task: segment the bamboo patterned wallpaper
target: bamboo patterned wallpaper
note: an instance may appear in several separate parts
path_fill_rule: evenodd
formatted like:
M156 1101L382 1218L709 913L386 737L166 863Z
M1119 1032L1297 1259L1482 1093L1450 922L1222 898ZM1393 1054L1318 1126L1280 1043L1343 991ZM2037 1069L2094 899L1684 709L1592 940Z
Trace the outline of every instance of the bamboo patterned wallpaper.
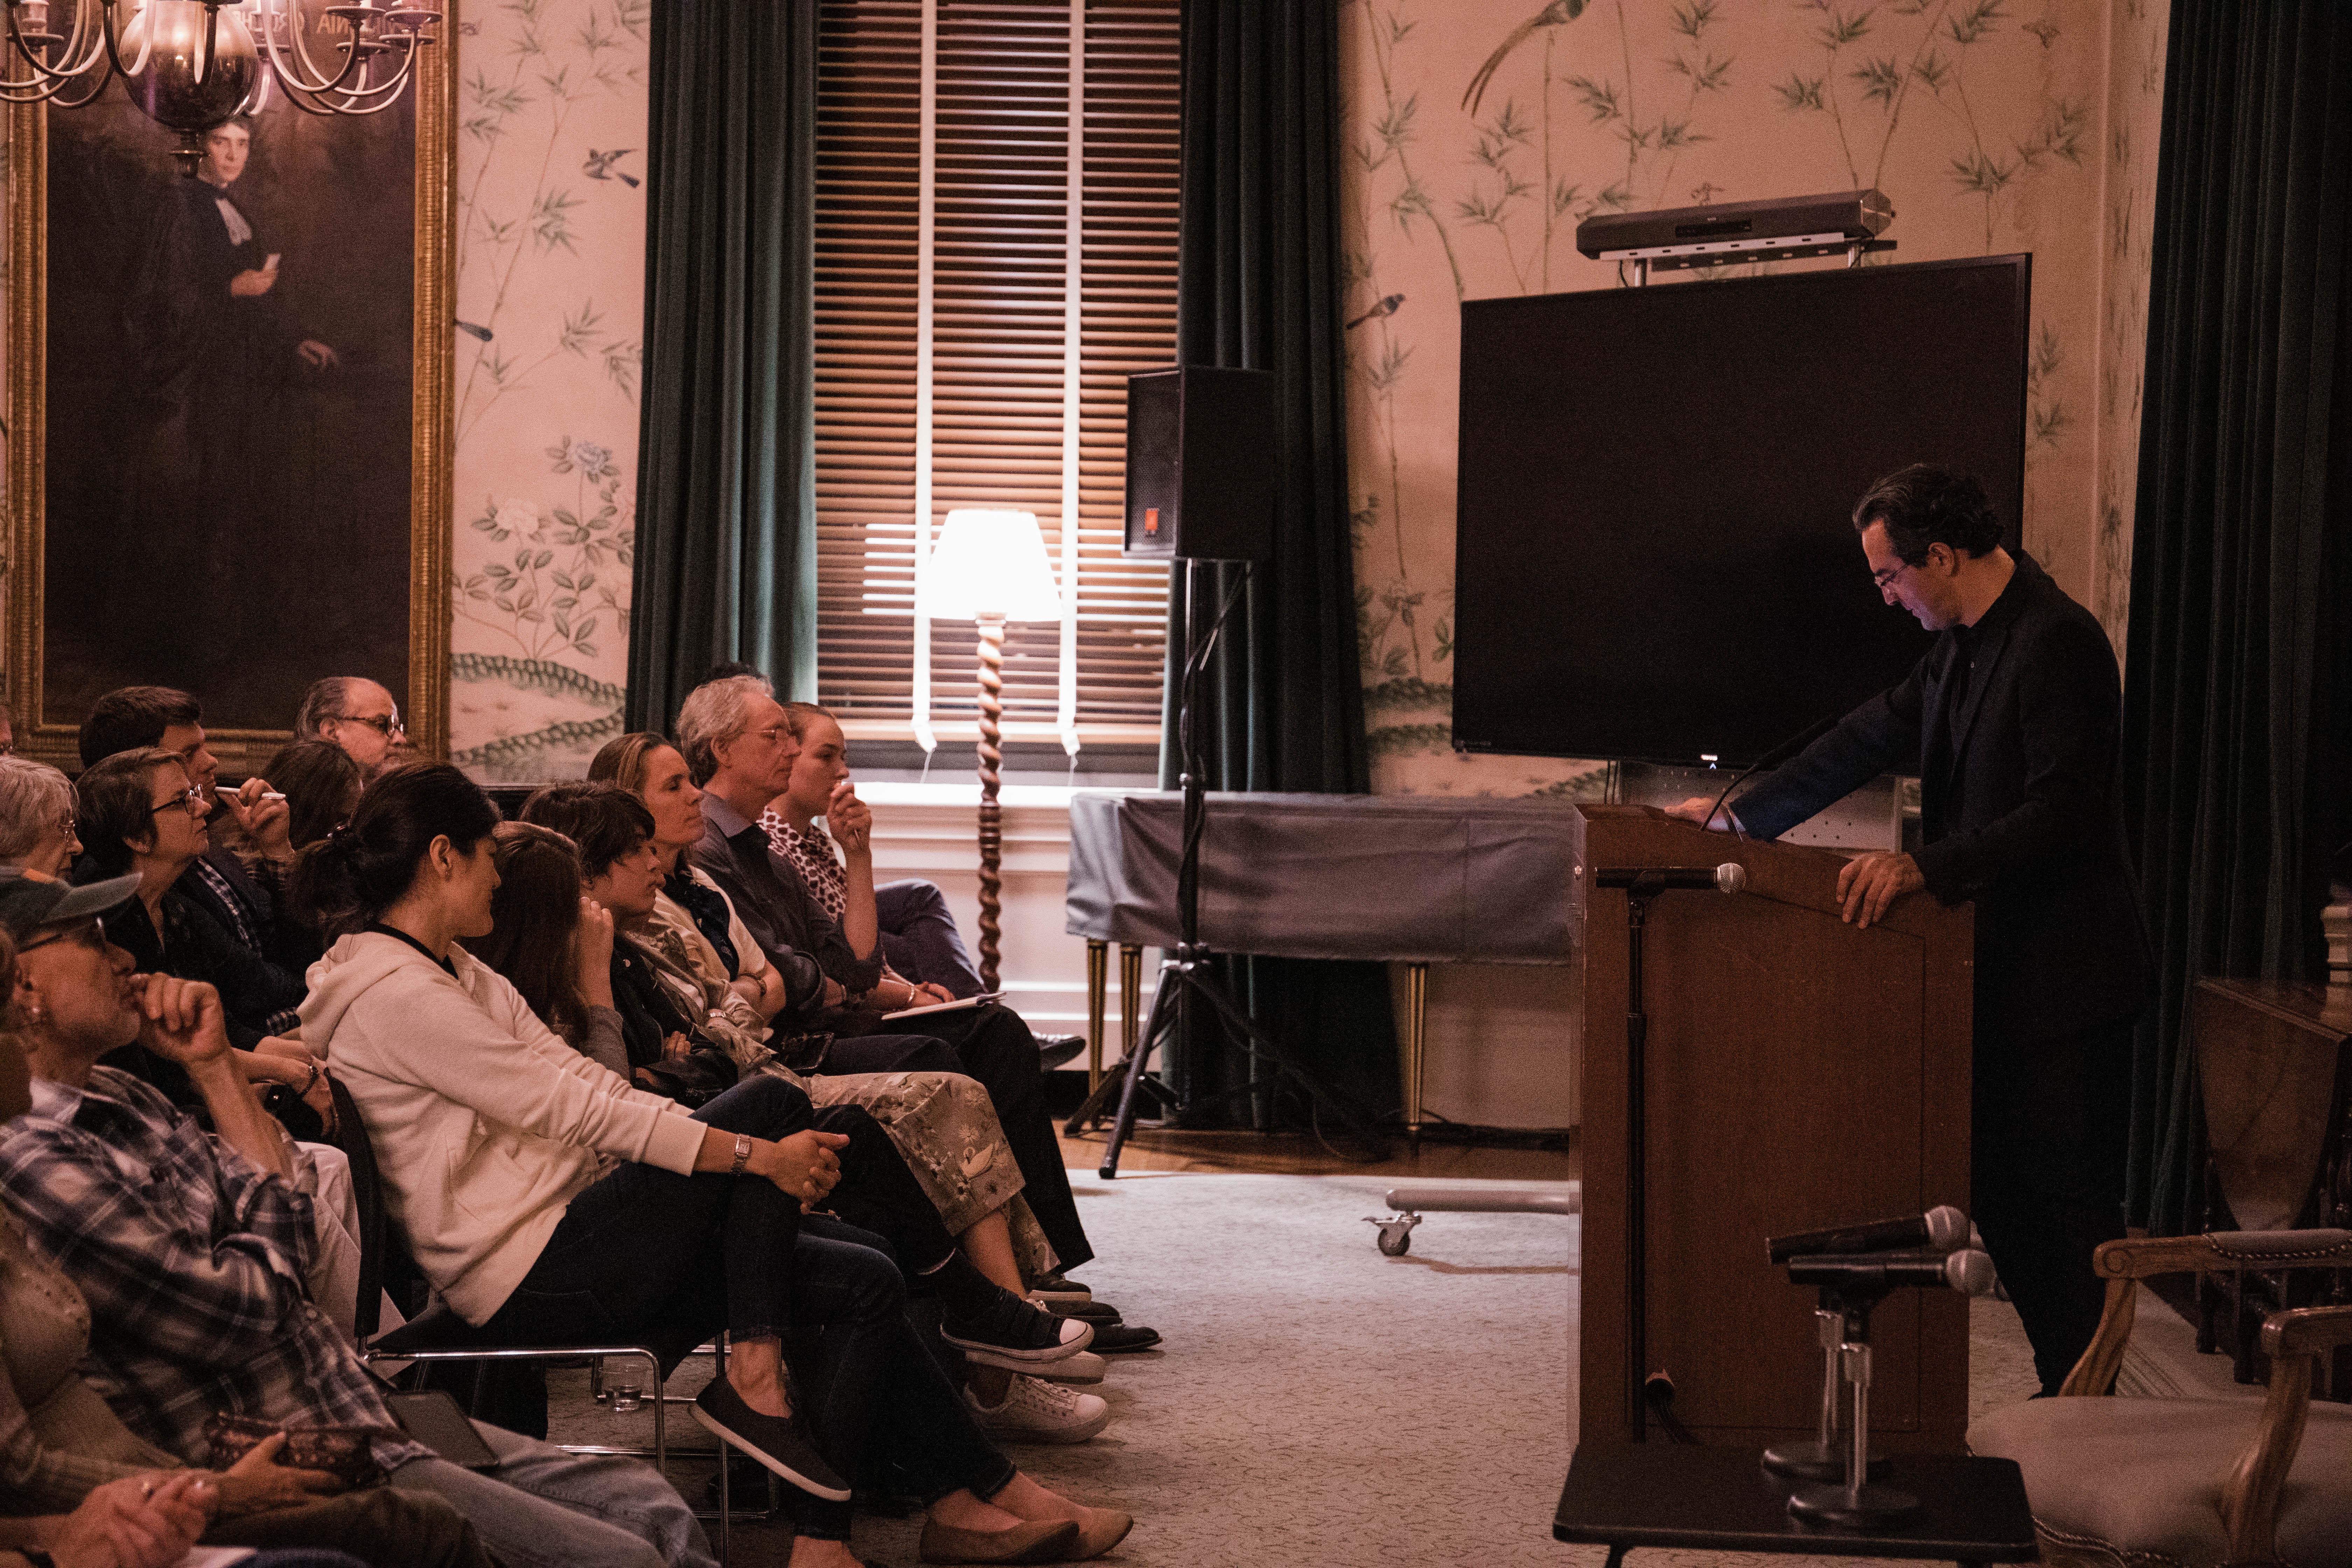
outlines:
M1465 299L1614 286L1615 268L1576 254L1574 226L1593 211L1631 210L1876 186L1893 199L1898 261L2032 250L2035 258L2025 523L2027 546L2119 637L2127 586L2126 541L2147 270L2147 220L2161 84L2165 22L2158 0L1340 0L1351 491L1358 563L1358 616L1376 787L1384 791L1590 794L1600 783L1594 764L1453 754L1449 741L1458 306Z
M488 782L580 777L597 747L621 731L634 519L644 255L648 0L505 0L458 11L458 166L452 751L457 763Z

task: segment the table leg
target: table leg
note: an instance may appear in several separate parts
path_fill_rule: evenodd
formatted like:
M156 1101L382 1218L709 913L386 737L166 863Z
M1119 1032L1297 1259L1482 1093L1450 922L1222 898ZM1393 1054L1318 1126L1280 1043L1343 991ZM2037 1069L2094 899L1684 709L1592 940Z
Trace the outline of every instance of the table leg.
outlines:
M1088 1014L1087 1032L1089 1092L1099 1087L1104 1068L1104 1044L1108 959L1108 942L1100 939L1087 939L1087 949Z
M1423 1096L1424 1077L1426 1005L1428 965L1424 961L1408 964L1408 1007L1406 1082L1404 1086L1404 1112L1408 1133L1416 1150L1423 1127Z
M1622 1568L1622 1563L1629 1548L1626 1544L1612 1542L1609 1546L1605 1568Z
M1139 945L1122 943L1120 947L1120 1005L1122 1059L1131 1059L1137 1048L1139 1018L1139 998L1143 949Z

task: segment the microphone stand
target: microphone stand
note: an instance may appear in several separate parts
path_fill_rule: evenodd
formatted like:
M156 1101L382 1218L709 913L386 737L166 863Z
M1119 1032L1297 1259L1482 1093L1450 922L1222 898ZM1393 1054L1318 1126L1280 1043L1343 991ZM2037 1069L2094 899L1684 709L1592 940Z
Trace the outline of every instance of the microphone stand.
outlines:
M1201 849L1207 821L1205 774L1194 736L1198 688L1219 633L1247 575L1236 581L1204 639L1201 639L1196 611L1197 562L1189 556L1183 561L1187 633L1188 655L1179 685L1178 732L1182 800L1182 837L1177 884L1179 942L1172 956L1162 963L1151 1012L1133 1054L1121 1064L1118 1110L1098 1175L1115 1179L1121 1152L1135 1126L1138 1089L1142 1086L1165 1107L1177 1104L1177 1096L1148 1068L1152 1051L1165 1036L1192 1044L1198 1005L1227 1042L1246 1051L1251 1068L1244 1083L1206 1097L1211 1102L1262 1095L1270 1106L1272 1091L1286 1079L1369 1146L1378 1142L1365 1120L1345 1100L1303 1068L1286 1049L1231 999L1213 973L1210 951L1201 938L1199 911ZM1098 1102L1091 1099L1065 1130L1073 1131L1099 1113ZM1107 1093L1112 1081L1107 1077L1099 1093Z

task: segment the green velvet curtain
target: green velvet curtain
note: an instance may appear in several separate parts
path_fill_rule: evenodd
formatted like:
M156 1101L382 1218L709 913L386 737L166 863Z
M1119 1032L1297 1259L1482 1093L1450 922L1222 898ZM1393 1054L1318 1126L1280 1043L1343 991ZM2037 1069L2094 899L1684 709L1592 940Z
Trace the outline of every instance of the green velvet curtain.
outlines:
M1344 428L1337 22L1331 0L1191 0L1184 8L1178 349L1181 362L1275 372L1284 457L1270 559L1256 563L1227 620L1205 679L1201 730L1211 790L1364 793L1370 786L1357 644ZM1370 1112L1384 1113L1397 1104L1396 1030L1383 965L1255 958L1223 960L1233 994L1314 1074ZM1185 604L1180 566L1170 597L1171 682L1161 762L1163 787L1176 785L1174 684L1191 624L1213 620L1240 567L1203 568L1199 605ZM1171 1084L1194 1105L1190 1122L1231 1120L1244 1108L1206 1099L1244 1070L1239 1057L1194 1040L1172 1054Z
M2163 117L2126 670L2123 784L2158 964L2159 997L2143 1030L2135 1075L2129 1217L2165 1235L2200 1228L2204 1136L2197 1065L2181 1029L2189 990L2200 974L2316 979L2327 855L2352 832L2352 10L2338 0L2175 0Z
M812 296L817 6L812 3L731 4L725 0L663 0L651 9L646 303L627 721L632 728L667 731L681 700L714 661L745 660L770 673L783 695L814 696L816 553L814 528Z

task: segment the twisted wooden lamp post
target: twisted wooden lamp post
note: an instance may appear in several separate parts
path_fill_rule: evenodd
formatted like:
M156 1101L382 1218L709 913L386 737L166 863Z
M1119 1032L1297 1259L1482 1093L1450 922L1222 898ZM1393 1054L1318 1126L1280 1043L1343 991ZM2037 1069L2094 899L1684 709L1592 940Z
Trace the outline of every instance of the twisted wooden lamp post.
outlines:
M984 989L994 992L1000 985L1002 923L1002 806L1003 643L1008 620L1060 621L1064 609L1035 518L1028 512L962 510L950 512L918 586L926 615L934 618L975 620L978 631L978 773L982 791L978 821L980 908L980 974Z
M984 991L999 990L1001 946L1001 909L1002 810L999 796L1002 762L1003 650L1006 622L1003 615L985 611L976 616L978 630L978 773L981 784L978 826L980 860L979 887L980 977Z

